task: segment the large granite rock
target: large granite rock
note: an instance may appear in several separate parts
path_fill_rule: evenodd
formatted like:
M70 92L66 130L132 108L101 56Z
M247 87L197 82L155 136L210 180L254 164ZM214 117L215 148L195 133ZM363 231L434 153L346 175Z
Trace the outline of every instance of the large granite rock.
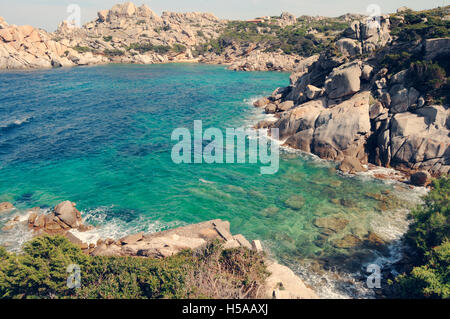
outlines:
M82 224L81 213L75 208L75 204L69 201L65 201L57 205L51 213L42 212L38 206L30 210L24 215L18 215L8 222L5 228L7 230L13 229L20 224L27 226L37 234L45 233L53 235L57 234L64 235L69 231L74 230L82 232L90 230L94 227Z
M286 145L316 154L322 158L341 161L346 157L356 158L363 162L367 162L367 156L364 150L365 144L371 128L369 114L369 92L363 92L354 95L351 99L345 101L332 107L326 105L326 99L314 100L298 106L282 115L281 118L272 126L280 128L279 134L281 139L289 137L286 141Z
M292 270L285 266L272 261L266 261L268 271L270 272L270 276L266 279L265 292L266 298L271 299L320 299L311 288L307 287L304 283Z
M298 62L302 60L302 57L295 55L288 55L281 52L265 52L261 50L254 50L240 57L235 57L234 59L235 61L228 67L230 70L251 71L296 71L298 66Z
M288 12L283 12L280 16L280 18L276 20L276 22L279 26L284 27L296 24L297 23L297 19L296 16Z
M389 93L391 101L389 106L391 113L401 113L405 112L413 106L417 105L417 101L421 93L413 87L407 88L404 87L403 84L396 84L391 87Z
M325 83L325 91L327 95L330 99L335 99L351 95L359 91L360 89L361 65L360 61L356 61L351 63L343 65L335 69L329 74Z
M431 60L439 56L442 56L450 54L450 38L437 38L433 39L429 39L425 40L425 58L429 60Z
M408 112L396 114L391 120L389 130L389 141L391 158L390 163L393 165L398 165L417 170L426 170L435 175L448 174L450 166L450 140L449 133L450 125L449 110L442 106L435 105L421 108L414 113Z
M363 92L354 95L352 98L333 107L323 110L317 118L313 135L312 148L312 152L323 158L340 161L347 157L353 157L358 159L363 162L367 162L367 156L364 149L371 129L369 114L369 92Z
M338 49L343 55L350 56L356 56L362 53L362 48L360 43L355 40L347 38L343 38L336 41L336 45Z
M75 204L69 201L64 201L56 206L54 209L55 217L56 215L59 219L72 228L75 228L82 224L81 215L81 213L75 208Z
M74 51L68 47L51 39L51 36L43 30L39 30L27 25L23 26L5 25L0 30L0 69L17 69L40 68L47 68L63 66L70 66L74 64L66 58L65 54L70 51Z
M389 30L390 24L389 16L379 16L375 18L367 17L362 20L352 22L349 28L344 31L344 36L347 38L359 41L362 49L362 53L370 53L384 46L391 41L391 38Z
M339 166L339 170L346 173L354 174L354 173L367 171L367 169L362 166L360 161L358 159L350 157L345 157L343 161L341 162Z
M314 129L316 121L320 113L325 109L327 104L325 99L321 99L317 100L314 100L295 107L289 111L282 114L280 119L273 126L279 128L279 135L280 139L284 139L298 132L310 129Z

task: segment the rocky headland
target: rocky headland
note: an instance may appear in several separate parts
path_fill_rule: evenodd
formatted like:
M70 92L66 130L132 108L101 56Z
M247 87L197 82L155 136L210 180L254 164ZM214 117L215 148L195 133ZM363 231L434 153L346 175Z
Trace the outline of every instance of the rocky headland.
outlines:
M290 86L276 89L271 96L262 98L255 102L253 106L263 108L267 114L275 114L275 120L258 123L256 127L278 128L280 137L287 146L317 155L322 158L340 162L341 170L352 173L366 170L366 164L396 168L410 174L412 183L421 186L428 184L431 176L436 177L448 175L450 166L450 114L448 108L448 82L444 69L450 53L450 38L446 37L429 39L425 37L419 37L413 41L399 36L391 37L390 16L383 16L379 27L373 27L370 20L353 23L342 34L342 38L336 42L336 51L328 50L310 61L302 61L304 71L292 73ZM398 23L405 16L397 15L393 19Z
M192 12L188 13L164 12L159 16L146 5L137 7L131 2L115 5L109 10L99 11L97 19L87 23L79 28L64 20L55 32L51 33L28 26L20 26L10 25L0 17L0 69L28 69L118 63L153 64L175 62L195 62L230 65L230 69L249 71L296 71L298 62L303 59L303 55L281 49L277 39L282 38L282 31L297 24L296 16L285 12L279 17L274 17L266 21L254 22L221 20L211 13ZM252 35L250 40L242 41L240 35L248 33ZM312 29L307 31L314 35L318 30ZM321 16L313 19L320 21ZM346 16L342 21L348 20Z
M94 230L93 226L83 224L82 216L75 203L64 201L53 208L50 213L42 213L39 208L34 208L23 214L18 215L10 220L1 230L6 232L13 231L16 227L25 226L32 232L34 237L42 235L62 235L74 244L80 247L84 253L93 256L113 256L160 259L173 256L187 250L194 251L199 251L212 242L219 242L223 250L241 248L252 250L265 256L261 242L257 239L250 243L242 234L232 235L230 231L230 222L218 219L199 223L155 233L136 233L118 239L106 238L100 238L95 243L83 241L83 233ZM280 264L266 256L264 262L269 275L266 279L261 296L265 298L284 299L318 299L316 293L309 287L287 267ZM15 207L10 203L0 203L0 214L13 211Z

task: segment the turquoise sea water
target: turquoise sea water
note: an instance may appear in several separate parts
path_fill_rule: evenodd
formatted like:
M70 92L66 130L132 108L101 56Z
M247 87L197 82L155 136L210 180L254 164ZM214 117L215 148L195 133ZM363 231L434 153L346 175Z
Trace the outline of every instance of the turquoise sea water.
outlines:
M115 237L138 231L152 231L219 218L230 221L232 233L242 233L249 239L260 239L275 257L290 265L306 278L304 260L319 261L329 269L343 264L343 260L351 260L350 271L356 271L371 259L389 257L389 253L379 254L362 247L358 250L337 248L332 242L348 233L362 238L372 230L388 240L395 240L405 229L405 199L413 196L408 190L392 184L363 177L347 177L337 174L333 164L291 152L282 152L279 172L274 175L260 175L260 164L174 164L170 156L173 143L170 139L172 130L180 126L193 130L193 120L202 120L204 128L248 127L262 115L251 106L251 99L271 93L276 87L288 85L288 74L263 72L232 72L221 66L171 64L146 66L118 65L26 72L0 73L0 202L9 201L22 210L36 206L46 208L64 200L75 201L88 222L96 225L99 235ZM349 223L343 231L324 240L314 222L316 218L330 216L347 219ZM395 205L386 205L387 199L396 201Z

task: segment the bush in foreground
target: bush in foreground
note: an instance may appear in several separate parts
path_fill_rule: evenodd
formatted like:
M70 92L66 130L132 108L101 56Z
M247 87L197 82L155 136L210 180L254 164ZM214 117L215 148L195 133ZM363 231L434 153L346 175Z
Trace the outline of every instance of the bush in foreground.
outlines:
M127 257L93 257L85 254L77 247L61 236L43 236L34 239L24 245L22 254L13 254L0 247L0 298L85 298L89 299L118 298L130 299L155 298L257 298L267 275L262 255L243 248L228 250L223 250L218 243L212 243L203 250L195 252L186 251L176 256L162 259ZM79 265L81 273L81 287L70 289L67 285L68 272L67 267L72 264Z
M450 298L450 243L449 239L450 231L450 203L449 205L450 183L448 176L434 181L433 188L430 192L424 199L424 204L410 214L415 219L407 234L407 239L416 250L418 254L416 265L411 271L398 276L392 284L397 295L403 298Z

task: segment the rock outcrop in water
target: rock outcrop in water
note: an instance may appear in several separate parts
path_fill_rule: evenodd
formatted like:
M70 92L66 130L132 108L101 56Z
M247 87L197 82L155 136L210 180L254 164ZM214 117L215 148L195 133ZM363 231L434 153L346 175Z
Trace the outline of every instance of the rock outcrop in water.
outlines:
M67 235L70 230L86 231L92 229L92 227L83 224L81 214L76 208L76 204L69 201L64 201L56 206L49 214L40 213L40 209L37 207L30 210L26 216L16 216L5 225L2 230L4 231L8 231L15 228L20 224L28 225L29 228L37 234L43 234L41 233ZM14 209L11 203L7 203L6 207L10 210ZM0 212L1 210L1 204L0 206Z

